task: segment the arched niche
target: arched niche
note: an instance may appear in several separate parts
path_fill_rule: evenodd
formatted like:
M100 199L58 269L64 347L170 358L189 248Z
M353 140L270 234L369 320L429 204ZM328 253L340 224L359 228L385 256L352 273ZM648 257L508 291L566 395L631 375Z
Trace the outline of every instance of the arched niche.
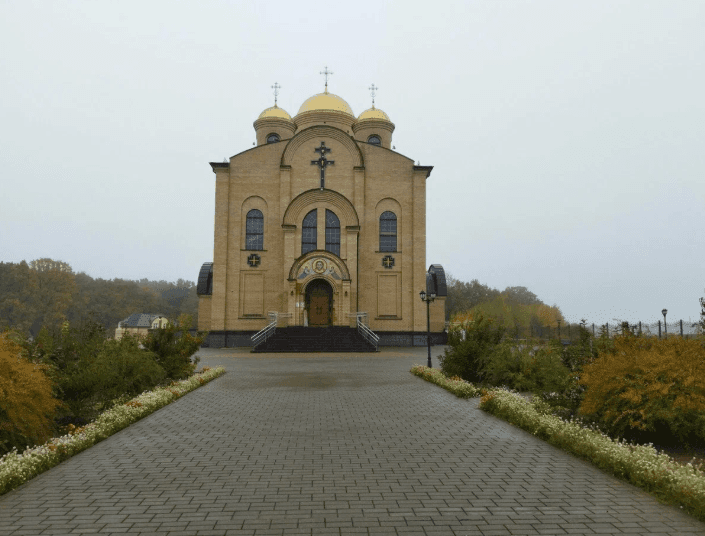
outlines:
M341 221L341 224L347 226L359 226L359 219L356 211L353 205L346 197L339 193L331 190L312 189L302 193L292 200L285 212L282 224L284 226L296 226L303 216L302 213L314 205L320 203L325 203L335 207L335 211Z
M363 156L359 148L353 139L348 135L342 131L336 128L328 126L314 126L303 130L296 134L288 143L282 155L281 166L291 166L294 155L301 145L312 139L325 138L329 138L338 142L348 150L353 160L353 166L358 167L364 166Z

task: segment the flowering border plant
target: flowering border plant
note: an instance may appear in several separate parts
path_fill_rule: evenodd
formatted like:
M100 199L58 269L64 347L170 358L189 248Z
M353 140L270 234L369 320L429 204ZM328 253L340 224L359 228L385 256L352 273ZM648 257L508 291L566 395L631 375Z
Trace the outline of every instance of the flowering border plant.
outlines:
M470 398L480 396L482 390L477 388L470 383L457 376L449 378L444 375L440 370L426 367L421 365L414 365L411 370L412 373L429 381L436 384L461 398Z
M462 398L481 395L479 408L521 428L553 445L587 460L604 470L649 492L665 503L679 506L698 520L705 521L705 471L701 465L683 464L674 461L666 454L660 453L651 445L636 445L613 439L593 427L587 427L577 420L566 421L550 413L551 407L537 396L536 401L529 401L516 392L502 388L479 389L469 384L462 385L456 380L445 378L440 371L415 364L411 372L448 390Z
M221 367L213 368L204 367L203 371L181 381L176 381L165 387L159 387L151 391L147 391L124 403L118 404L104 412L94 421L82 427L68 426L69 433L63 436L54 438L41 445L29 448L20 454L15 450L4 455L0 460L0 495L4 494L76 454L112 435L210 381L225 373L225 369Z

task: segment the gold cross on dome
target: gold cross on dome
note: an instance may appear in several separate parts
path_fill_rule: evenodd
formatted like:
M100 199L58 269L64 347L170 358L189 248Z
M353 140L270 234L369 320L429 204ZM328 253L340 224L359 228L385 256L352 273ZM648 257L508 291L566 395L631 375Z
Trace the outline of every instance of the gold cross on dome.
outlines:
M374 85L374 82L368 89L370 90L372 98L372 106L374 109L374 98L376 94L376 90L379 89L379 88Z
M278 90L282 87L276 82L275 83L273 86L270 86L274 89L275 103L275 108L277 105L277 99L279 92Z
M324 71L320 72L320 74L324 74L325 76L325 93L328 93L327 85L328 81L328 76L334 74L333 72L328 70L327 66L326 66Z

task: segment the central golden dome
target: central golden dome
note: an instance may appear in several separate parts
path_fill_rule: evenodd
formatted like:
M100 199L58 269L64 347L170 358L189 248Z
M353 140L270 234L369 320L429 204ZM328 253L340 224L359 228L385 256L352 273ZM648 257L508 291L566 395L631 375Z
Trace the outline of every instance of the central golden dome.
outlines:
M324 92L313 96L306 100L301 106L298 112L298 114L305 112L317 110L336 111L343 112L354 117L354 114L349 104L345 100L338 96L331 93Z

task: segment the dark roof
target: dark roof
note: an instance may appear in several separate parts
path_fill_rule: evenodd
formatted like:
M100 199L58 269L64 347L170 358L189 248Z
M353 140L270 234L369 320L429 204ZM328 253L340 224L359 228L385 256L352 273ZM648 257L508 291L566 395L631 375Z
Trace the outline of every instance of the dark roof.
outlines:
M447 296L447 287L445 273L442 265L438 264L433 264L429 267L428 274L432 275L435 284L436 296Z
M418 165L420 166L413 166L414 171L426 171L427 173L426 178L428 178L429 177L434 166L422 166Z
M197 285L197 295L212 295L213 264L212 262L207 262L202 265L199 273Z
M215 172L217 167L218 168L225 168L229 167L230 164L227 162L210 162L210 166L212 167L213 172Z
M150 328L153 320L164 315L160 314L152 314L134 313L119 323L120 327L124 328L128 327L135 328L143 327Z

